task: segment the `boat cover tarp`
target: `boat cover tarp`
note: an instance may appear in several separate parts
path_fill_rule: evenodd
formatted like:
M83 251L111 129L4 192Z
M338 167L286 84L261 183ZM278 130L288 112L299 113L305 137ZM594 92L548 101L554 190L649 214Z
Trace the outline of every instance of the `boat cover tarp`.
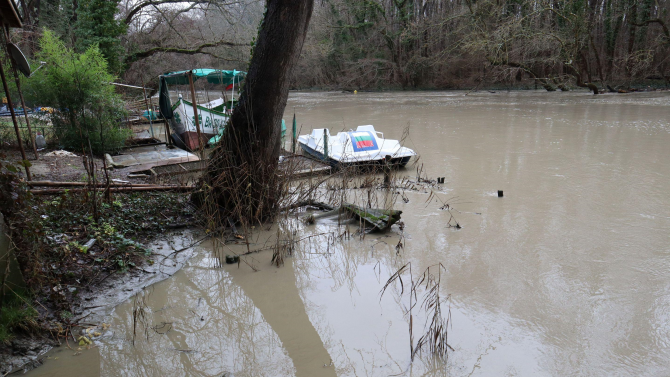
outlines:
M198 69L170 72L161 75L165 80L168 85L189 85L189 80L188 75L192 70L193 74L193 78L194 82L205 77L208 83L229 85L234 83L237 84L244 80L246 76L246 72L234 70L223 70L204 68L200 69Z
M159 106L161 114L165 119L172 119L173 113L168 89L168 85L189 85L189 80L188 73L193 71L193 81L204 78L211 84L220 84L229 85L234 83L239 84L246 76L246 72L234 70L223 70L203 68L199 69L169 72L159 76Z
M163 117L163 118L168 120L173 118L173 112L170 99L168 88L166 81L166 79L161 76L159 79L159 105L160 113Z

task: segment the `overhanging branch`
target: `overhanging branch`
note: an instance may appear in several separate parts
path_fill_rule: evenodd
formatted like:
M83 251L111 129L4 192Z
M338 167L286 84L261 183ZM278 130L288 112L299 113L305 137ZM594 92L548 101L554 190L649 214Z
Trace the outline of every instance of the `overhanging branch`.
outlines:
M127 65L137 61L151 56L158 53L173 53L186 55L205 54L213 55L210 53L203 50L207 48L223 46L230 47L248 46L247 44L243 44L230 42L221 40L215 42L205 43L193 49L180 48L176 47L155 47L139 52L128 55L123 61Z
M642 23L635 23L631 22L631 24L639 27L646 26L650 24L655 23L659 24L662 28L664 35L665 35L666 43L670 43L670 30L663 20L662 20L658 18L654 19L649 19Z

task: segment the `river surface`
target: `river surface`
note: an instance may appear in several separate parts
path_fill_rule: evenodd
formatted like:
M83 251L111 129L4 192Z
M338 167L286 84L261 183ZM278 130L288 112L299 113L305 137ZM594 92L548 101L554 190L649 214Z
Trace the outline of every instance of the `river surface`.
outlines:
M405 144L421 155L418 165L410 165L399 173L416 181L417 169L427 178L445 177L445 183L404 191L394 207L403 211L404 230L396 226L387 234L342 236L346 229L333 220L318 220L314 226L290 219L279 227L301 241L282 267L271 266L272 251L251 254L238 265L219 266L217 255L246 252L247 245L221 245L211 240L199 245L188 264L172 277L144 291L140 297L118 306L106 322L111 326L92 349L74 357L69 349L60 350L30 375L175 376L401 376L440 375L463 376L657 376L670 374L670 93L592 95L585 92L549 93L539 91L502 93L428 92L384 93L291 93L285 115L289 126L294 110L302 133L327 126L333 132L371 123L388 138L400 139L409 126ZM410 261L415 279L430 265L443 264L440 289L445 317L450 309L449 343L453 348L447 362L436 361L424 352L411 362L407 288L411 277L405 276L405 291L396 283L380 294L389 276ZM271 248L278 226L254 232L249 249ZM418 304L414 310L414 342L420 336L425 318ZM144 315L133 331L133 308L143 301ZM448 226L457 221L462 229Z

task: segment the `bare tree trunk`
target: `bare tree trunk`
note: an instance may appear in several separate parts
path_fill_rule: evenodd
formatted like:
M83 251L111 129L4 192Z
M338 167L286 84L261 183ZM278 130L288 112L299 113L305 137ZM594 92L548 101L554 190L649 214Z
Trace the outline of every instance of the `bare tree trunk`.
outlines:
M220 215L252 223L272 218L276 212L282 189L277 171L280 148L281 120L287 102L290 74L300 55L313 7L313 0L268 0L265 17L259 33L242 93L221 140L212 154L205 180L209 189L209 198L216 204L215 208Z

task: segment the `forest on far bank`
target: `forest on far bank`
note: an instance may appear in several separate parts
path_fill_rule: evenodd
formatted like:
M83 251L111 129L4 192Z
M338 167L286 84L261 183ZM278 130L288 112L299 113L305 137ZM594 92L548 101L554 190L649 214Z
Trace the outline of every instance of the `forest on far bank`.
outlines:
M411 89L542 88L549 90L567 90L578 87L599 91L635 87L670 87L670 0L322 0L316 2L299 63L291 78L292 89ZM157 86L157 76L163 72L201 67L246 70L254 41L263 16L265 1L259 0L19 0L18 4L24 20L24 29L13 31L13 38L30 58L35 54L39 37L45 28L53 31L69 47L81 51L96 43L108 61L109 69L127 83Z

